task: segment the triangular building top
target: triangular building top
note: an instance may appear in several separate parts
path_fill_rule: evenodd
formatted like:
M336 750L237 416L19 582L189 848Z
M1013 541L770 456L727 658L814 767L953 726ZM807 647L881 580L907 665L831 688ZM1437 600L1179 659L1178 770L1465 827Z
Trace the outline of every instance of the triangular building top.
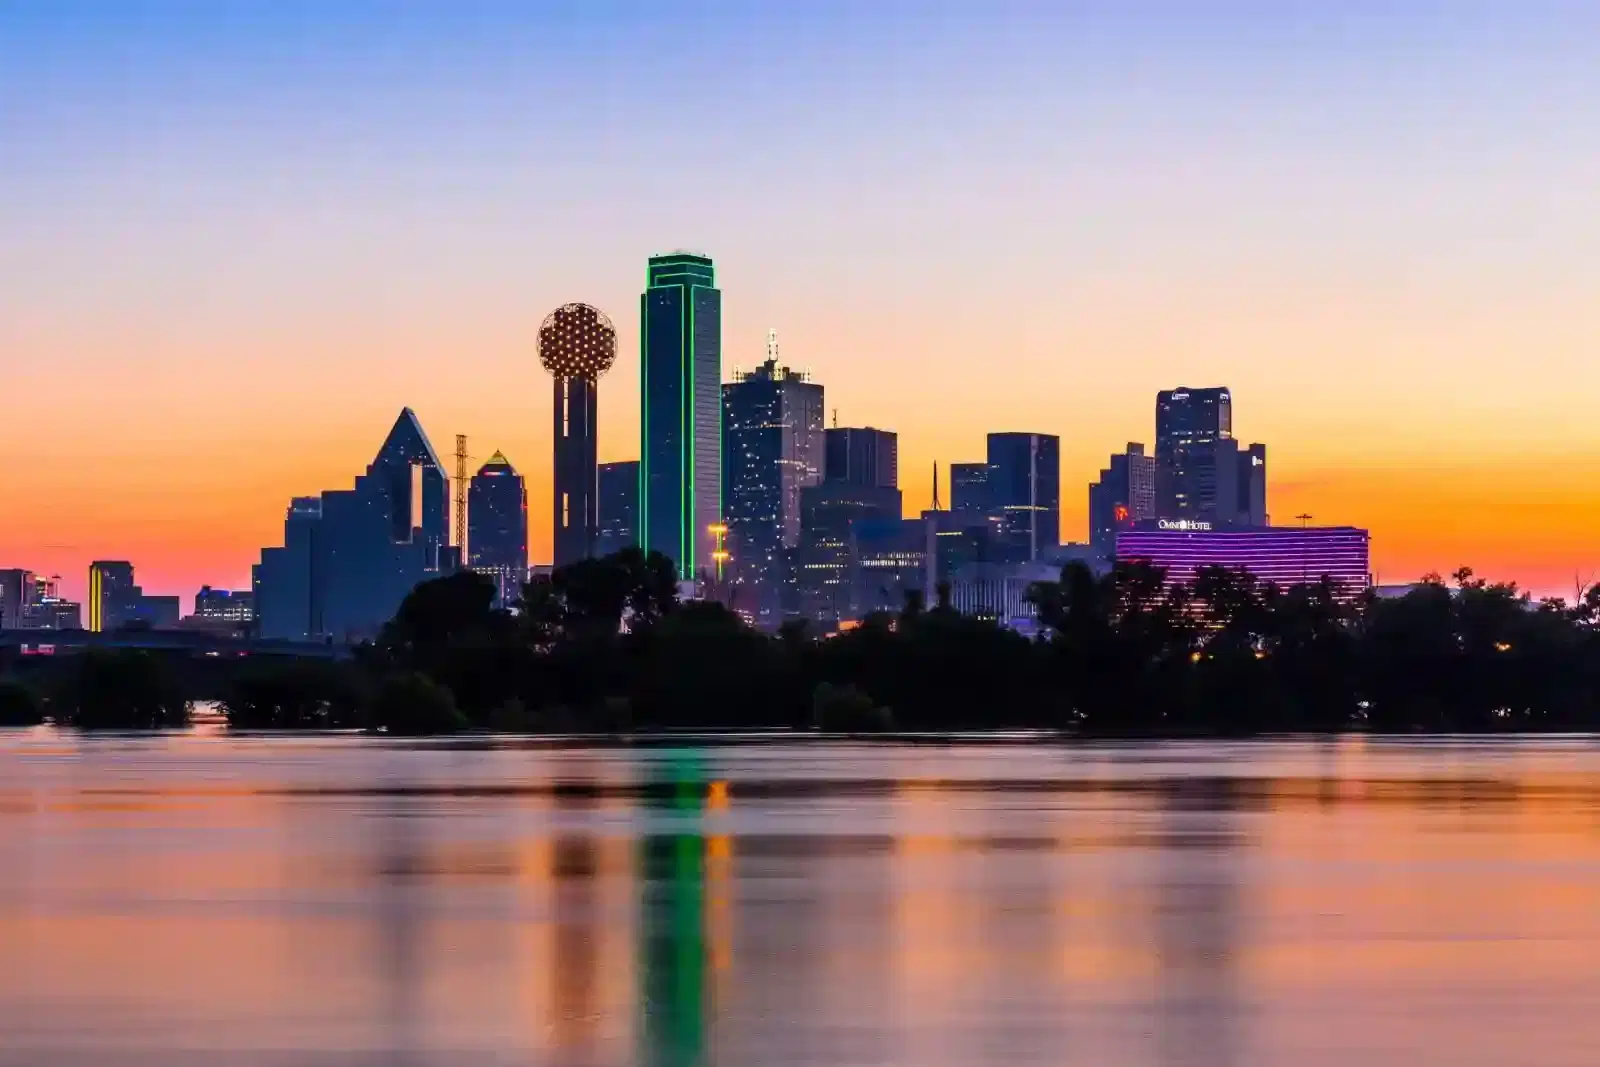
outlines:
M443 467L416 415L409 407L404 407L399 415L374 460L374 465L406 465L419 464L430 465L443 471Z

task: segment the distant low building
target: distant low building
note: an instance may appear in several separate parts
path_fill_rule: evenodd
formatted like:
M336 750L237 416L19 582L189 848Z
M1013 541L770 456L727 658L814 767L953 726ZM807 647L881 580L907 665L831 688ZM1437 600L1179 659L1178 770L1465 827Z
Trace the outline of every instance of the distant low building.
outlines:
M202 586L195 595L194 617L246 624L253 621L255 616L253 592L246 590L238 591Z
M1367 530L1350 527L1266 527L1254 529L1215 529L1207 520L1160 520L1118 534L1116 549L1117 561L1143 561L1165 569L1168 583L1191 583L1200 569L1215 566L1246 570L1259 580L1283 587L1315 583L1326 577L1337 583L1342 599L1354 600L1370 586L1370 536Z
M992 620L1005 627L1029 633L1037 631L1036 612L1027 595L1036 583L1057 581L1061 575L1059 567L1046 562L1014 563L991 563L970 564L958 569L950 580L951 607L962 614Z
M598 471L599 532L595 551L598 556L608 556L639 544L638 516L640 464L635 460L599 464Z

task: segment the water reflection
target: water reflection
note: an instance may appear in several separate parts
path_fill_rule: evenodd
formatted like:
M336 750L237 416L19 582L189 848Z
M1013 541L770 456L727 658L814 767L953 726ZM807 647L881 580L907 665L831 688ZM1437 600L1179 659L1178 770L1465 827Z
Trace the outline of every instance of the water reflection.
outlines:
M1130 1065L1600 1063L1600 1028L1590 1007L1600 987L1600 752L1589 739L1050 747L786 745L625 749L391 744L360 739L80 739L33 731L0 735L0 1064L560 1065L564 1067L694 1067L701 1064Z

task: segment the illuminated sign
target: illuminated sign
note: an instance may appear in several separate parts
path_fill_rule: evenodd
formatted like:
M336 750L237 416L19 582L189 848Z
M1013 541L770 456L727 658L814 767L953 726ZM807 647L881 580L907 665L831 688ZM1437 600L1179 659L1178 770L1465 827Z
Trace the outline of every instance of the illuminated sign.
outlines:
M1169 520L1163 519L1158 521L1158 528L1162 530L1177 531L1209 531L1213 528L1209 521L1187 520Z
M1264 460L1259 456L1252 456L1252 465L1258 467L1264 465Z

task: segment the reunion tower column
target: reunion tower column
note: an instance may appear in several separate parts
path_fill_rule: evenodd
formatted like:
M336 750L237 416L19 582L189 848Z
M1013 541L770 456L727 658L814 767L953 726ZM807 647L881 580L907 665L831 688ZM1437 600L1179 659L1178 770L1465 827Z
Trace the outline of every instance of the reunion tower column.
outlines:
M611 321L599 310L587 304L573 303L561 306L547 316L540 328L538 342L541 365L554 377L554 477L553 481L554 565L563 566L592 556L598 534L597 435L598 378L614 364L617 337Z

